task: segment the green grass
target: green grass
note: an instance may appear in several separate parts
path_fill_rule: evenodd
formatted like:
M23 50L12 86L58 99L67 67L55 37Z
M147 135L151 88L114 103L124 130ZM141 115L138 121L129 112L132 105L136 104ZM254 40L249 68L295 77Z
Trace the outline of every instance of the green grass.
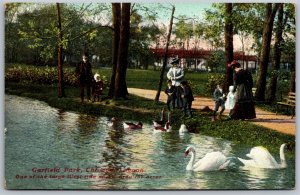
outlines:
M157 90L158 88L160 74L160 70L144 70L128 69L127 72L127 80L126 80L128 88L141 88L146 89ZM205 84L206 84L209 73L205 73L201 72L202 73L188 72L186 70L185 75L185 79L192 83L194 87L194 94L197 95L205 96ZM111 73L111 69L93 69L93 72L97 72L106 76L110 78ZM165 72L162 88L164 90L166 86L167 77Z
M127 69L126 80L128 88L141 88L146 89L157 90L159 81L160 74L160 70L147 70L131 69ZM194 88L194 95L200 95L204 96L205 92L204 88L209 74L207 73L199 73L189 72L185 71L185 79L191 82ZM98 73L106 77L108 81L110 81L111 73L111 68L93 68L93 73ZM28 68L36 71L36 68L41 69L40 73L45 67L39 66L41 67L27 65L17 64L11 64L6 67L6 71L15 67L20 67L27 70ZM162 90L164 90L166 86L167 77L165 72L163 81ZM65 71L70 72L75 72L75 67L65 67ZM54 71L54 76L56 73L56 68Z

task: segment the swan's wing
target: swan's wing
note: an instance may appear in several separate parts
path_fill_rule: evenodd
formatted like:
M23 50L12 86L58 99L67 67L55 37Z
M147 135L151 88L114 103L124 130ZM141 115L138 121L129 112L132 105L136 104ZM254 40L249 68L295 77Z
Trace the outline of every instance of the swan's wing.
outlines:
M243 166L250 167L256 167L256 165L255 161L251 159L252 160L248 160L244 159L238 157L238 161L239 160L245 165Z
M225 156L220 152L210 152L212 153L208 153L193 166L194 171L212 171L219 170L219 169L226 161L227 160Z
M256 163L256 167L265 168L274 168L278 167L278 164L274 158L269 152L266 148L259 146L261 147L256 147L252 148L248 156L249 157Z
M220 170L227 168L228 164L229 166L230 160L227 160L226 162L219 167L219 171Z

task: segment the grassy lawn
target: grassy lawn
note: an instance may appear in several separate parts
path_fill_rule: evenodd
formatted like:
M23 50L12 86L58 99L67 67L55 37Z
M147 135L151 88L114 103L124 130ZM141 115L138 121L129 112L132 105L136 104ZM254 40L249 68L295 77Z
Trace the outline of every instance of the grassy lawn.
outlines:
M141 88L146 89L157 90L158 88L160 74L160 70L146 70L132 69L128 69L127 72L127 86L130 88ZM194 87L194 94L196 95L205 96L205 85L207 81L209 74L210 73L202 72L193 72L185 71L185 79L192 83ZM111 74L111 69L105 68L101 68L99 69L93 69L93 72L105 75L109 79ZM165 89L166 85L166 74L165 72L163 82L162 89Z
M151 70L129 69L128 68L126 78L128 88L139 88L157 90L159 81L160 74L160 70ZM207 79L210 73L198 73L185 71L185 78L193 84L194 88L194 95L200 95L205 96L205 90L204 90ZM39 73L44 71L45 67L30 66L28 65L12 64L7 66L6 67L6 72L14 67L20 67L20 71L27 70L23 72L32 72L37 71L35 72ZM93 74L98 73L106 77L109 82L110 80L111 72L111 68L93 68ZM66 67L64 72L74 72L76 68L72 67ZM162 88L164 90L166 86L166 74L165 72ZM56 74L56 67L50 67L51 71L52 69L53 76L51 75L53 78ZM56 82L54 82L56 86ZM34 75L31 76L34 77Z

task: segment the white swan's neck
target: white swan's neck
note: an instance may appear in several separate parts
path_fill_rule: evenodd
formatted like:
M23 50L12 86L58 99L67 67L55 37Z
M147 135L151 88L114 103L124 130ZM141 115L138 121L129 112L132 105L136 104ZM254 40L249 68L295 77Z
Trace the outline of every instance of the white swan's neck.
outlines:
M287 167L287 165L284 152L285 145L283 143L280 148L280 158L281 162L280 166L283 168Z
M194 161L195 161L196 152L192 149L190 149L191 157L189 163L187 165L186 170L193 170Z

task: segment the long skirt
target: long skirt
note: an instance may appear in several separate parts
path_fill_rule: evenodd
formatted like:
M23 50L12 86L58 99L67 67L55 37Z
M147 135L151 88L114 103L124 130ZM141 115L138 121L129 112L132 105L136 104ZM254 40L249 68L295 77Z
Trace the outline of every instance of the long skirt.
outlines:
M245 84L241 84L237 86L236 94L235 105L232 111L231 118L234 119L251 119L256 118L255 107L254 99L253 98L252 89L248 88Z

